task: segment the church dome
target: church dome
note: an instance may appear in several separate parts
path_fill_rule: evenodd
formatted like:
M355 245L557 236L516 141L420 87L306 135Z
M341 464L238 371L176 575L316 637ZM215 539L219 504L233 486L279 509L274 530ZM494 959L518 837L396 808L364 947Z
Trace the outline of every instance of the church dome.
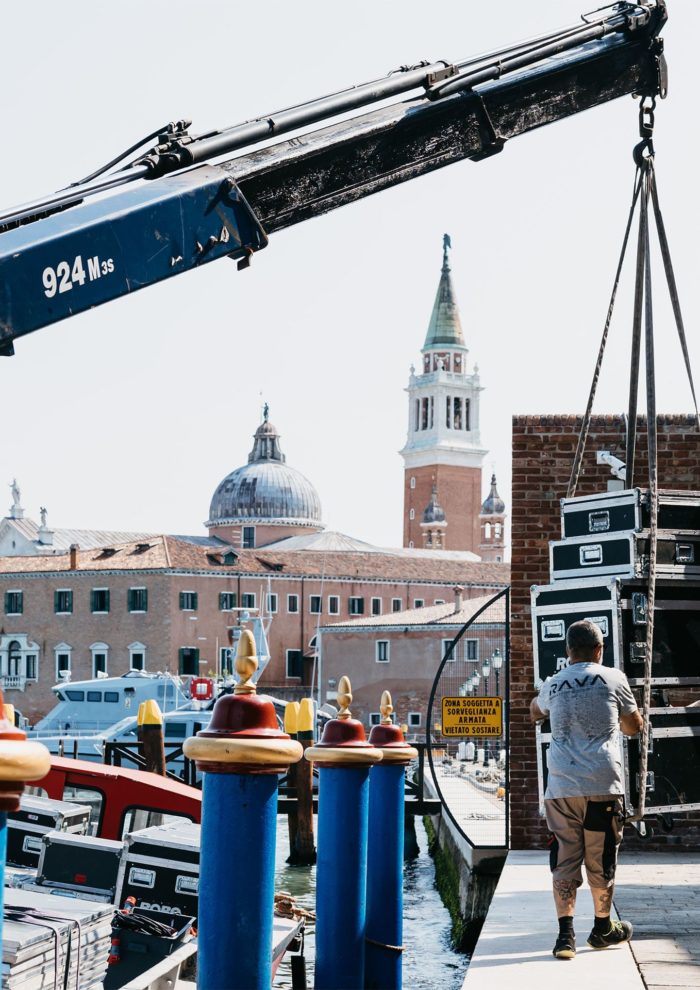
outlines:
M505 504L498 493L496 483L496 476L494 472L491 479L491 486L489 494L482 505L481 515L503 515L505 511Z
M277 525L307 526L317 528L322 527L320 499L315 488L305 476L285 463L286 459L280 448L278 431L268 419L268 408L266 404L263 423L256 430L253 449L249 456L247 464L234 470L221 481L212 498L207 526L256 522Z
M422 521L424 525L439 523L444 523L446 519L445 513L438 501L437 494L437 487L433 484L431 498L424 511Z

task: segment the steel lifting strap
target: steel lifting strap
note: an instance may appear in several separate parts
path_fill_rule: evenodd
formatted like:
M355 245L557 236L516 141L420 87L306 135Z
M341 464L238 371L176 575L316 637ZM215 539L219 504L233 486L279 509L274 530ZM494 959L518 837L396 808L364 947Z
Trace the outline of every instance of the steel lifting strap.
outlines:
M631 821L639 821L645 818L648 758L651 731L649 717L653 648L656 577L658 500L657 429L649 212L651 202L669 292L695 410L696 427L700 430L700 420L682 315L664 222L660 210L654 166L654 150L652 140L655 100L648 105L643 99L640 108L640 133L643 140L636 146L634 156L637 166L632 201L586 410L583 420L567 492L568 497L575 497L592 416L592 410L621 274L637 203L640 211L637 252L626 447L626 487L633 487L636 444L638 387L642 331L644 325L646 383L649 508L650 513L648 594L643 697L642 707L643 723L640 745L638 807Z

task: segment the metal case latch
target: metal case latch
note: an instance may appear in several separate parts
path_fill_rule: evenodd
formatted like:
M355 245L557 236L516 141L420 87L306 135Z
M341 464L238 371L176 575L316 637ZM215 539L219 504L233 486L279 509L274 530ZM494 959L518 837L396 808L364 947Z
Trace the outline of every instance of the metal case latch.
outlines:
M602 545L597 544L585 545L579 548L579 558L581 566L593 566L602 563L603 559L603 554Z
M600 510L602 511L591 512L588 514L589 526L589 532L593 533L610 531L610 515L608 510Z
M637 592L632 594L632 621L634 625L647 625L648 604L647 596L641 592Z
M676 543L675 548L675 563L680 564L691 564L695 562L694 545L685 543Z

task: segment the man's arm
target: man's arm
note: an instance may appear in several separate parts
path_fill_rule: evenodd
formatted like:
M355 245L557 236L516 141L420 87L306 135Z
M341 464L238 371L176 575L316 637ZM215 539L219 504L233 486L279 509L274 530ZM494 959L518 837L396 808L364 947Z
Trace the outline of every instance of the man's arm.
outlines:
M538 704L539 696L532 699L530 706L530 717L532 722L535 723L542 721L547 717L541 710Z
M643 729L643 720L640 712L637 710L629 714L624 714L620 716L620 727L622 732L627 736L635 736Z

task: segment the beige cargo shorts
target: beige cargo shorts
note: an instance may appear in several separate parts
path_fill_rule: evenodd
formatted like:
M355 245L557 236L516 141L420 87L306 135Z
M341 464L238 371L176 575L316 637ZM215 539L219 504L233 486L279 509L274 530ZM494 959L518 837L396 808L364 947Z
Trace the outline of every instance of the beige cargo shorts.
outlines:
M545 812L548 825L553 837L550 847L550 866L554 879L575 881L579 887L582 882L581 863L585 863L589 886L599 889L611 887L614 883L618 852L621 841L624 824L624 809L622 796L602 795L587 797L570 797L545 799Z

